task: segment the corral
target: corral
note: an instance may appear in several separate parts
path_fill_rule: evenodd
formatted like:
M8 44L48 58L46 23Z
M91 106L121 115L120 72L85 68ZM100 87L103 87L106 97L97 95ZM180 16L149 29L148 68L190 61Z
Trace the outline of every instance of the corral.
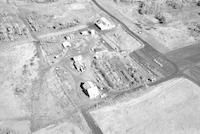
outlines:
M138 87L146 84L155 81L157 77L153 74L149 72L148 71L133 60L125 53L125 55L121 55L115 52L110 52L102 51L104 52L99 52L95 55L92 66L94 70L94 73L98 82L102 84L99 85L106 85L106 88L116 91L122 91Z

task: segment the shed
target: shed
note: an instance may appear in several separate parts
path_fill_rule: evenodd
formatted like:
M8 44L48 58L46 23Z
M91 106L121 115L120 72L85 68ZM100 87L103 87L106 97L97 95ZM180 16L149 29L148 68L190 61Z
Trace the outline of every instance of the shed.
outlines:
M109 20L104 17L102 17L96 21L95 24L100 30L109 30L115 27L116 26L109 21Z
M101 94L100 93L99 89L94 83L90 81L85 81L87 82L82 82L80 86L81 86L82 90L90 99L94 99L100 97Z
M62 45L64 48L71 47L71 43L68 41L66 41L62 43Z

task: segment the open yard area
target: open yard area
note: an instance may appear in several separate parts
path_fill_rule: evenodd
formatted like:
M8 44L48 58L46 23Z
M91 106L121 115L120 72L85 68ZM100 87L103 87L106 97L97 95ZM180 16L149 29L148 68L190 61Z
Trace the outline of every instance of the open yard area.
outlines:
M120 50L129 52L129 53L134 51L143 47L143 46L144 45L139 42L125 31L125 30L120 27L117 27L116 30L110 32L105 34L105 36L103 36L105 40L106 40L111 44L115 44L118 48L119 46Z
M196 134L200 133L200 114L199 116L200 108L200 88L189 80L182 78L176 78L163 83L157 86L150 93L146 94L141 97L124 102L120 102L112 106L107 106L90 112L96 122L102 130L104 134L166 134Z

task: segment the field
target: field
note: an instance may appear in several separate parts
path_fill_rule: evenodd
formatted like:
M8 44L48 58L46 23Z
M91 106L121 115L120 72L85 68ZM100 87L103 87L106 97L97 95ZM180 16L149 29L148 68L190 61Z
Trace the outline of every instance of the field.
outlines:
M19 120L21 121L17 120L19 121L1 121L0 124L0 134L31 134L30 125L31 124L30 121L26 120Z
M142 134L146 133L151 134L190 134L198 134L200 131L199 122L200 124L200 118L199 114L200 110L200 94L199 87L192 82L186 79L182 78L176 78L163 83L157 86L150 92L138 98L134 99L124 102L123 101L111 106L107 106L90 112L96 122L102 130L104 134L117 134L115 133L124 134Z
M200 38L199 33L199 8L197 5L197 1L187 1L187 2L171 0L172 1L166 0L161 0L163 1L157 0L153 1L143 0L136 1L136 0L127 1L119 0L116 2L115 0L111 0L103 1L98 1L105 9L125 23L131 29L140 35L144 39L150 43L154 47L158 50L164 53L180 48L187 46L194 45L199 42Z
M8 45L6 49L3 47L1 48L0 57L0 92L1 90L0 99L0 133L3 134L8 133L12 133L29 134L31 130L30 131L30 126L31 124L29 119L31 118L31 99L32 81L34 81L38 76L39 61L36 52L36 47L32 44L34 43L26 43L24 44L17 44L17 46L13 46L9 48L8 49Z
M37 78L38 74L37 68L39 67L38 62L38 58L36 53L36 49L33 43L26 43L28 44L23 44L7 49L2 49L0 53L0 59L1 61L0 66L1 70L0 75L0 88L1 92L0 103L1 103L0 108L0 119L9 119L23 117L30 116L30 110L28 106L29 104L30 106L30 96L32 84L32 81Z

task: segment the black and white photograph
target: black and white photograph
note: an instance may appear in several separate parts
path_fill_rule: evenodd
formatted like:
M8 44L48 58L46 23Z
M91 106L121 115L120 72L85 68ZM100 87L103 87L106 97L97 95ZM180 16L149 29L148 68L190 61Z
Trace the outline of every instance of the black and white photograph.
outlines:
M200 0L0 0L0 134L200 134Z

